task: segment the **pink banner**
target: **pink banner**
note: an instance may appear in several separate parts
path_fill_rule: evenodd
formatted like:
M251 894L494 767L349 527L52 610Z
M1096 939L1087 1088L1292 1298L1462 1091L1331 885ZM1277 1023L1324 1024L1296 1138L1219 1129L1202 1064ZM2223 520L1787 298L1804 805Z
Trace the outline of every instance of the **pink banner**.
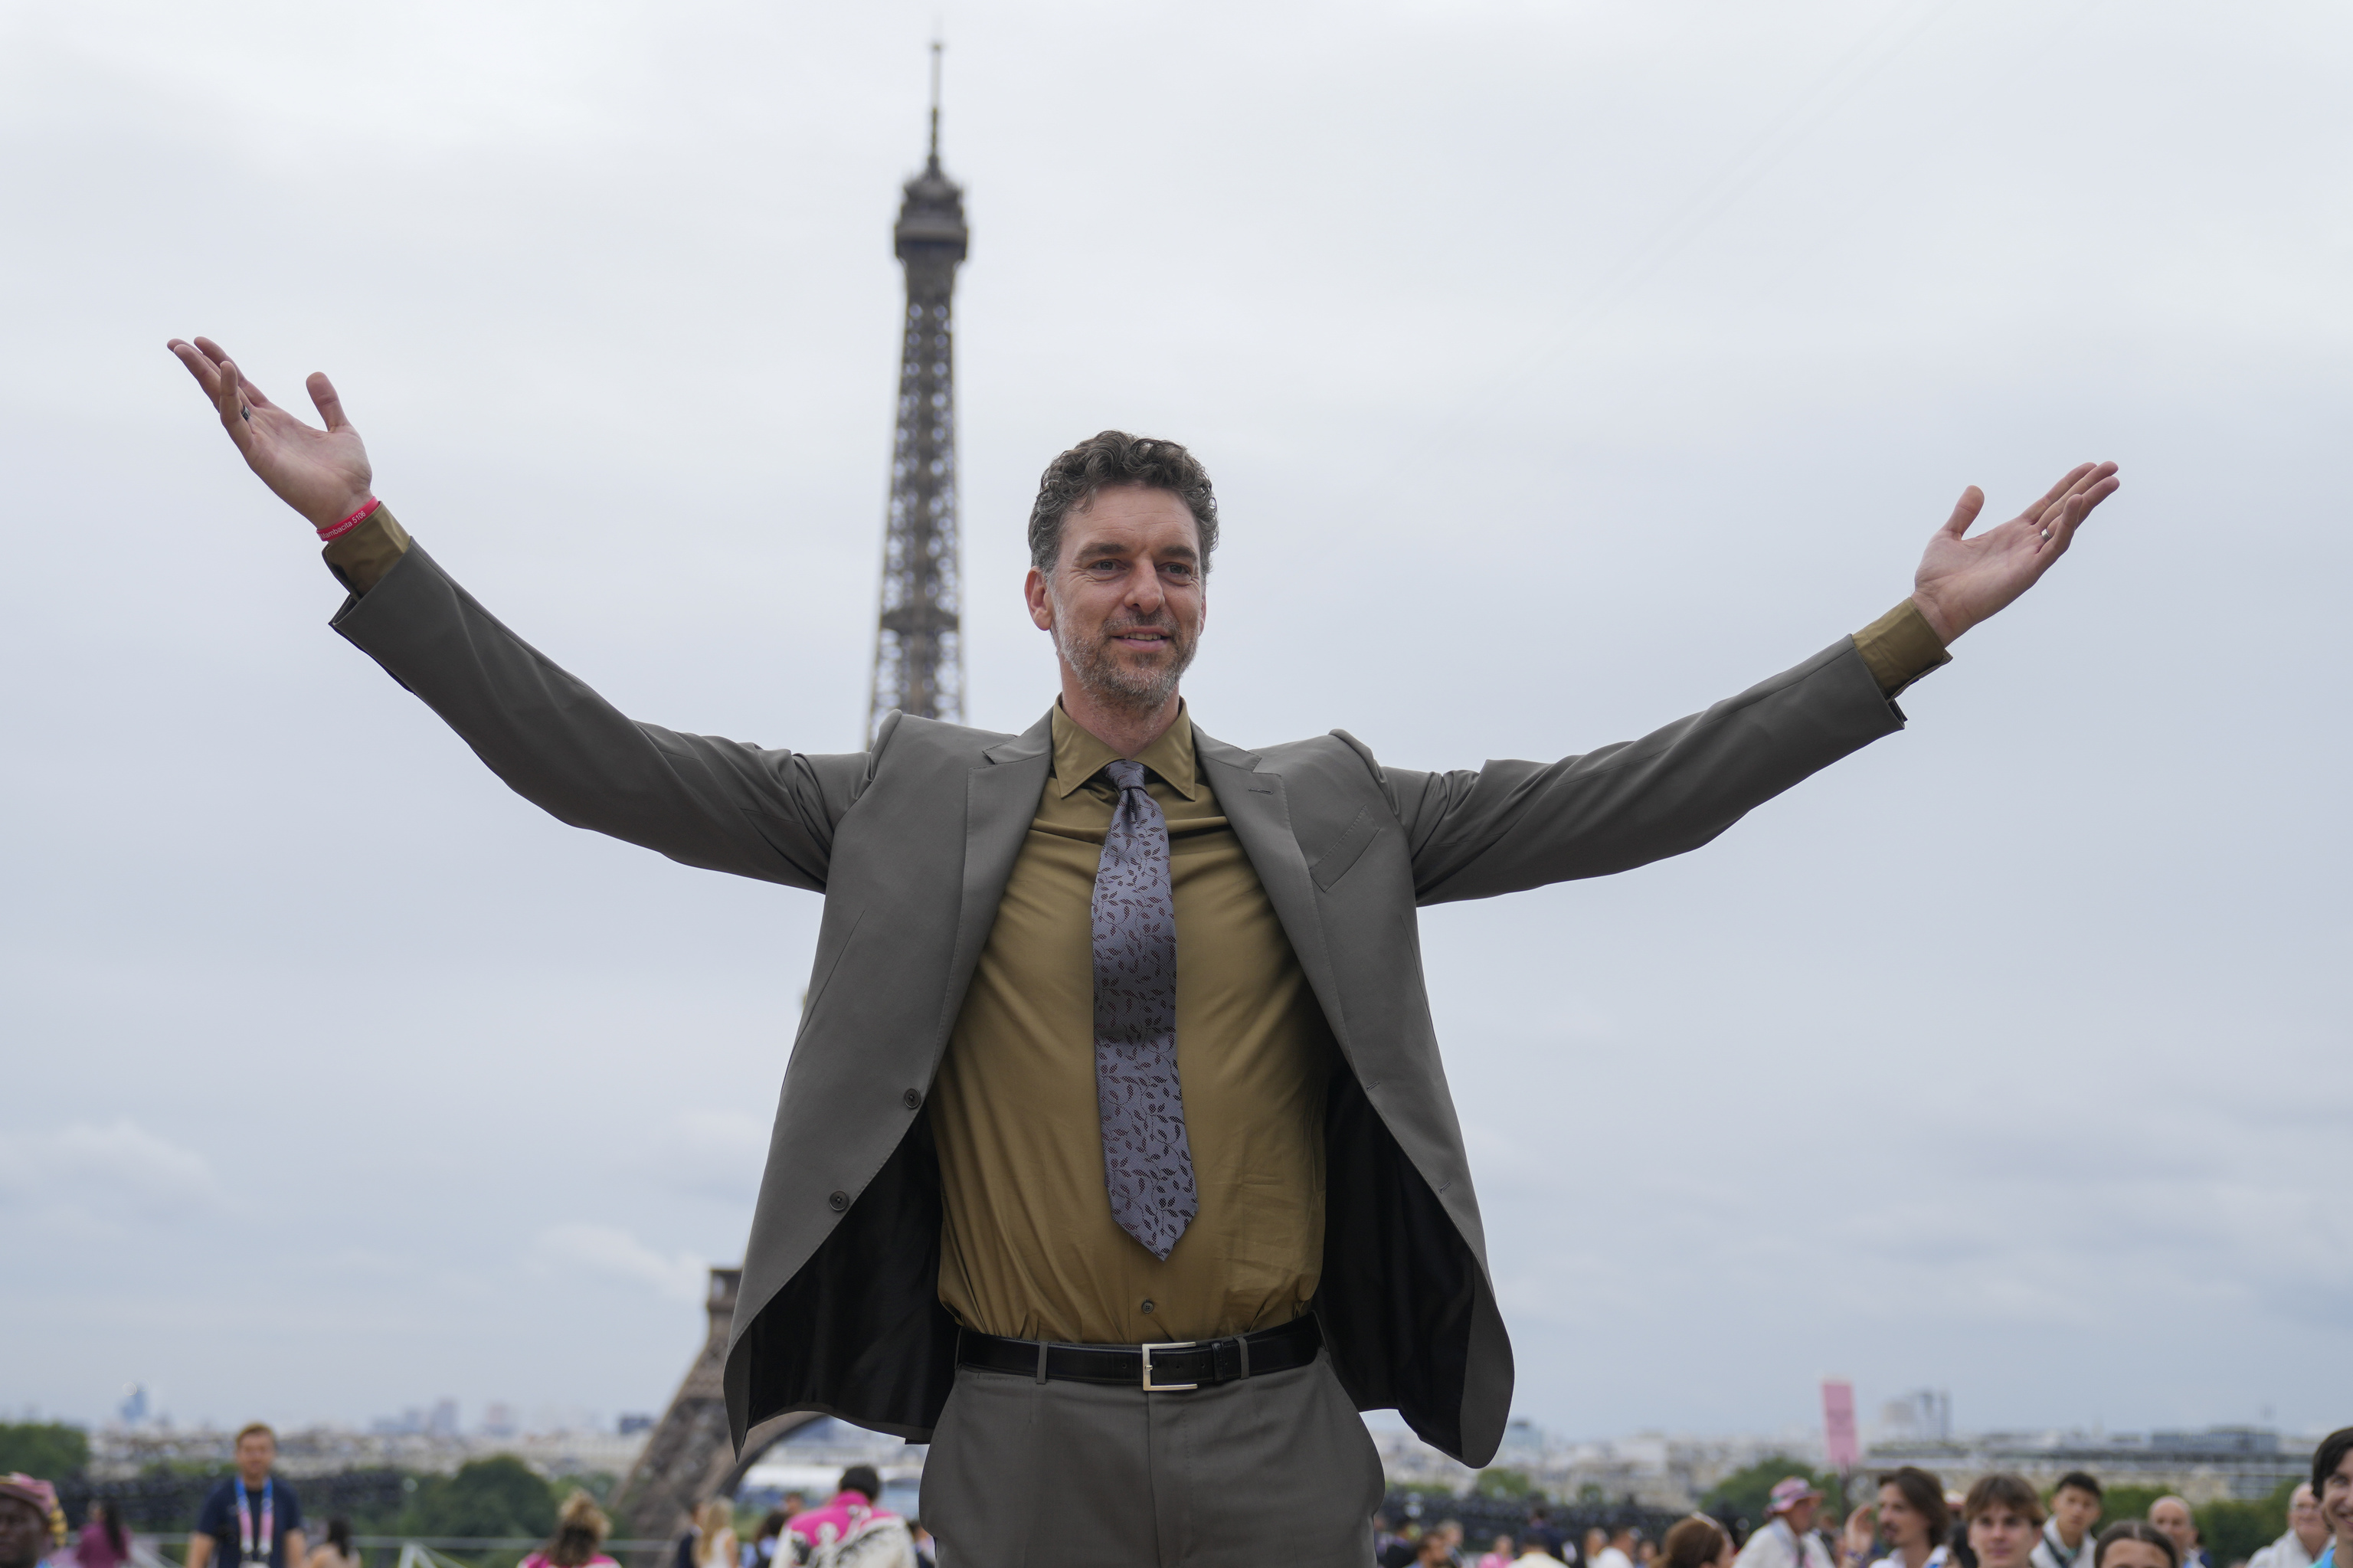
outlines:
M1831 1468L1842 1472L1854 1468L1859 1457L1852 1383L1840 1379L1825 1379L1821 1386L1826 1460Z

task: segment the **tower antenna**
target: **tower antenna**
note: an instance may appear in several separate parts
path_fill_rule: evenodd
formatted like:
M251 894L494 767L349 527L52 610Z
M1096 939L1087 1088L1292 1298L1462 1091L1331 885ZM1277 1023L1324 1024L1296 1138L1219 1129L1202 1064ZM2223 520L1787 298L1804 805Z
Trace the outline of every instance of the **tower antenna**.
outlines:
M944 40L936 35L931 45L931 90L928 168L937 170L939 164L939 143Z
M959 187L942 172L938 153L941 41L932 44L932 99L929 154L924 171L904 184L902 211L893 230L894 249L904 272L905 300L876 652L868 715L869 742L889 711L957 723L964 717L964 662L960 631L960 561L953 361L952 289L970 240Z

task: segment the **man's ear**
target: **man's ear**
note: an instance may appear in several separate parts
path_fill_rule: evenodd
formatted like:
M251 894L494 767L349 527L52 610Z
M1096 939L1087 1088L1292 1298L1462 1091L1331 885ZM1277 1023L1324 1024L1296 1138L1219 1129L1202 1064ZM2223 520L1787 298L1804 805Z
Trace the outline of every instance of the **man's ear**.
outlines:
M1033 566L1026 574L1024 588L1024 595L1034 625L1039 630L1050 632L1054 626L1052 601L1044 575Z

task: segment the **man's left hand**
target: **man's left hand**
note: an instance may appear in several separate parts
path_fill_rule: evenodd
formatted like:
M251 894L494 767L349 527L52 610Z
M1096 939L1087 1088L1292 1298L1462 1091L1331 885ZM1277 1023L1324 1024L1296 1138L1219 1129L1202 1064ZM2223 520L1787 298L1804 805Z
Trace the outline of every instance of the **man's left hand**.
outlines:
M2014 518L1972 537L1966 535L1984 504L1983 492L1973 485L1965 490L1949 521L1932 538L1915 575L1914 599L1937 635L1948 645L1977 623L1997 613L2029 588L2069 548L2075 532L2090 512L2120 486L2116 463L2082 464L2069 472L2041 499Z

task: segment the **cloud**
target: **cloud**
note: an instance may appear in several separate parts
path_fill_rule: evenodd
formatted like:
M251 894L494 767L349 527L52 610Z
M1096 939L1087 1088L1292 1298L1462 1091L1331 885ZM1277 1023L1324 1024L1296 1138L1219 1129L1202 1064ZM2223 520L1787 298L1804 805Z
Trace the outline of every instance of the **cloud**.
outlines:
M206 1157L146 1130L132 1118L121 1118L106 1124L74 1122L58 1129L0 1139L0 1208L38 1226L126 1228L202 1215L219 1207L222 1191Z
M687 1251L666 1255L646 1245L624 1227L575 1221L549 1227L535 1239L527 1260L529 1266L544 1271L582 1273L648 1286L667 1298L684 1301L701 1300L707 1278L705 1262Z

